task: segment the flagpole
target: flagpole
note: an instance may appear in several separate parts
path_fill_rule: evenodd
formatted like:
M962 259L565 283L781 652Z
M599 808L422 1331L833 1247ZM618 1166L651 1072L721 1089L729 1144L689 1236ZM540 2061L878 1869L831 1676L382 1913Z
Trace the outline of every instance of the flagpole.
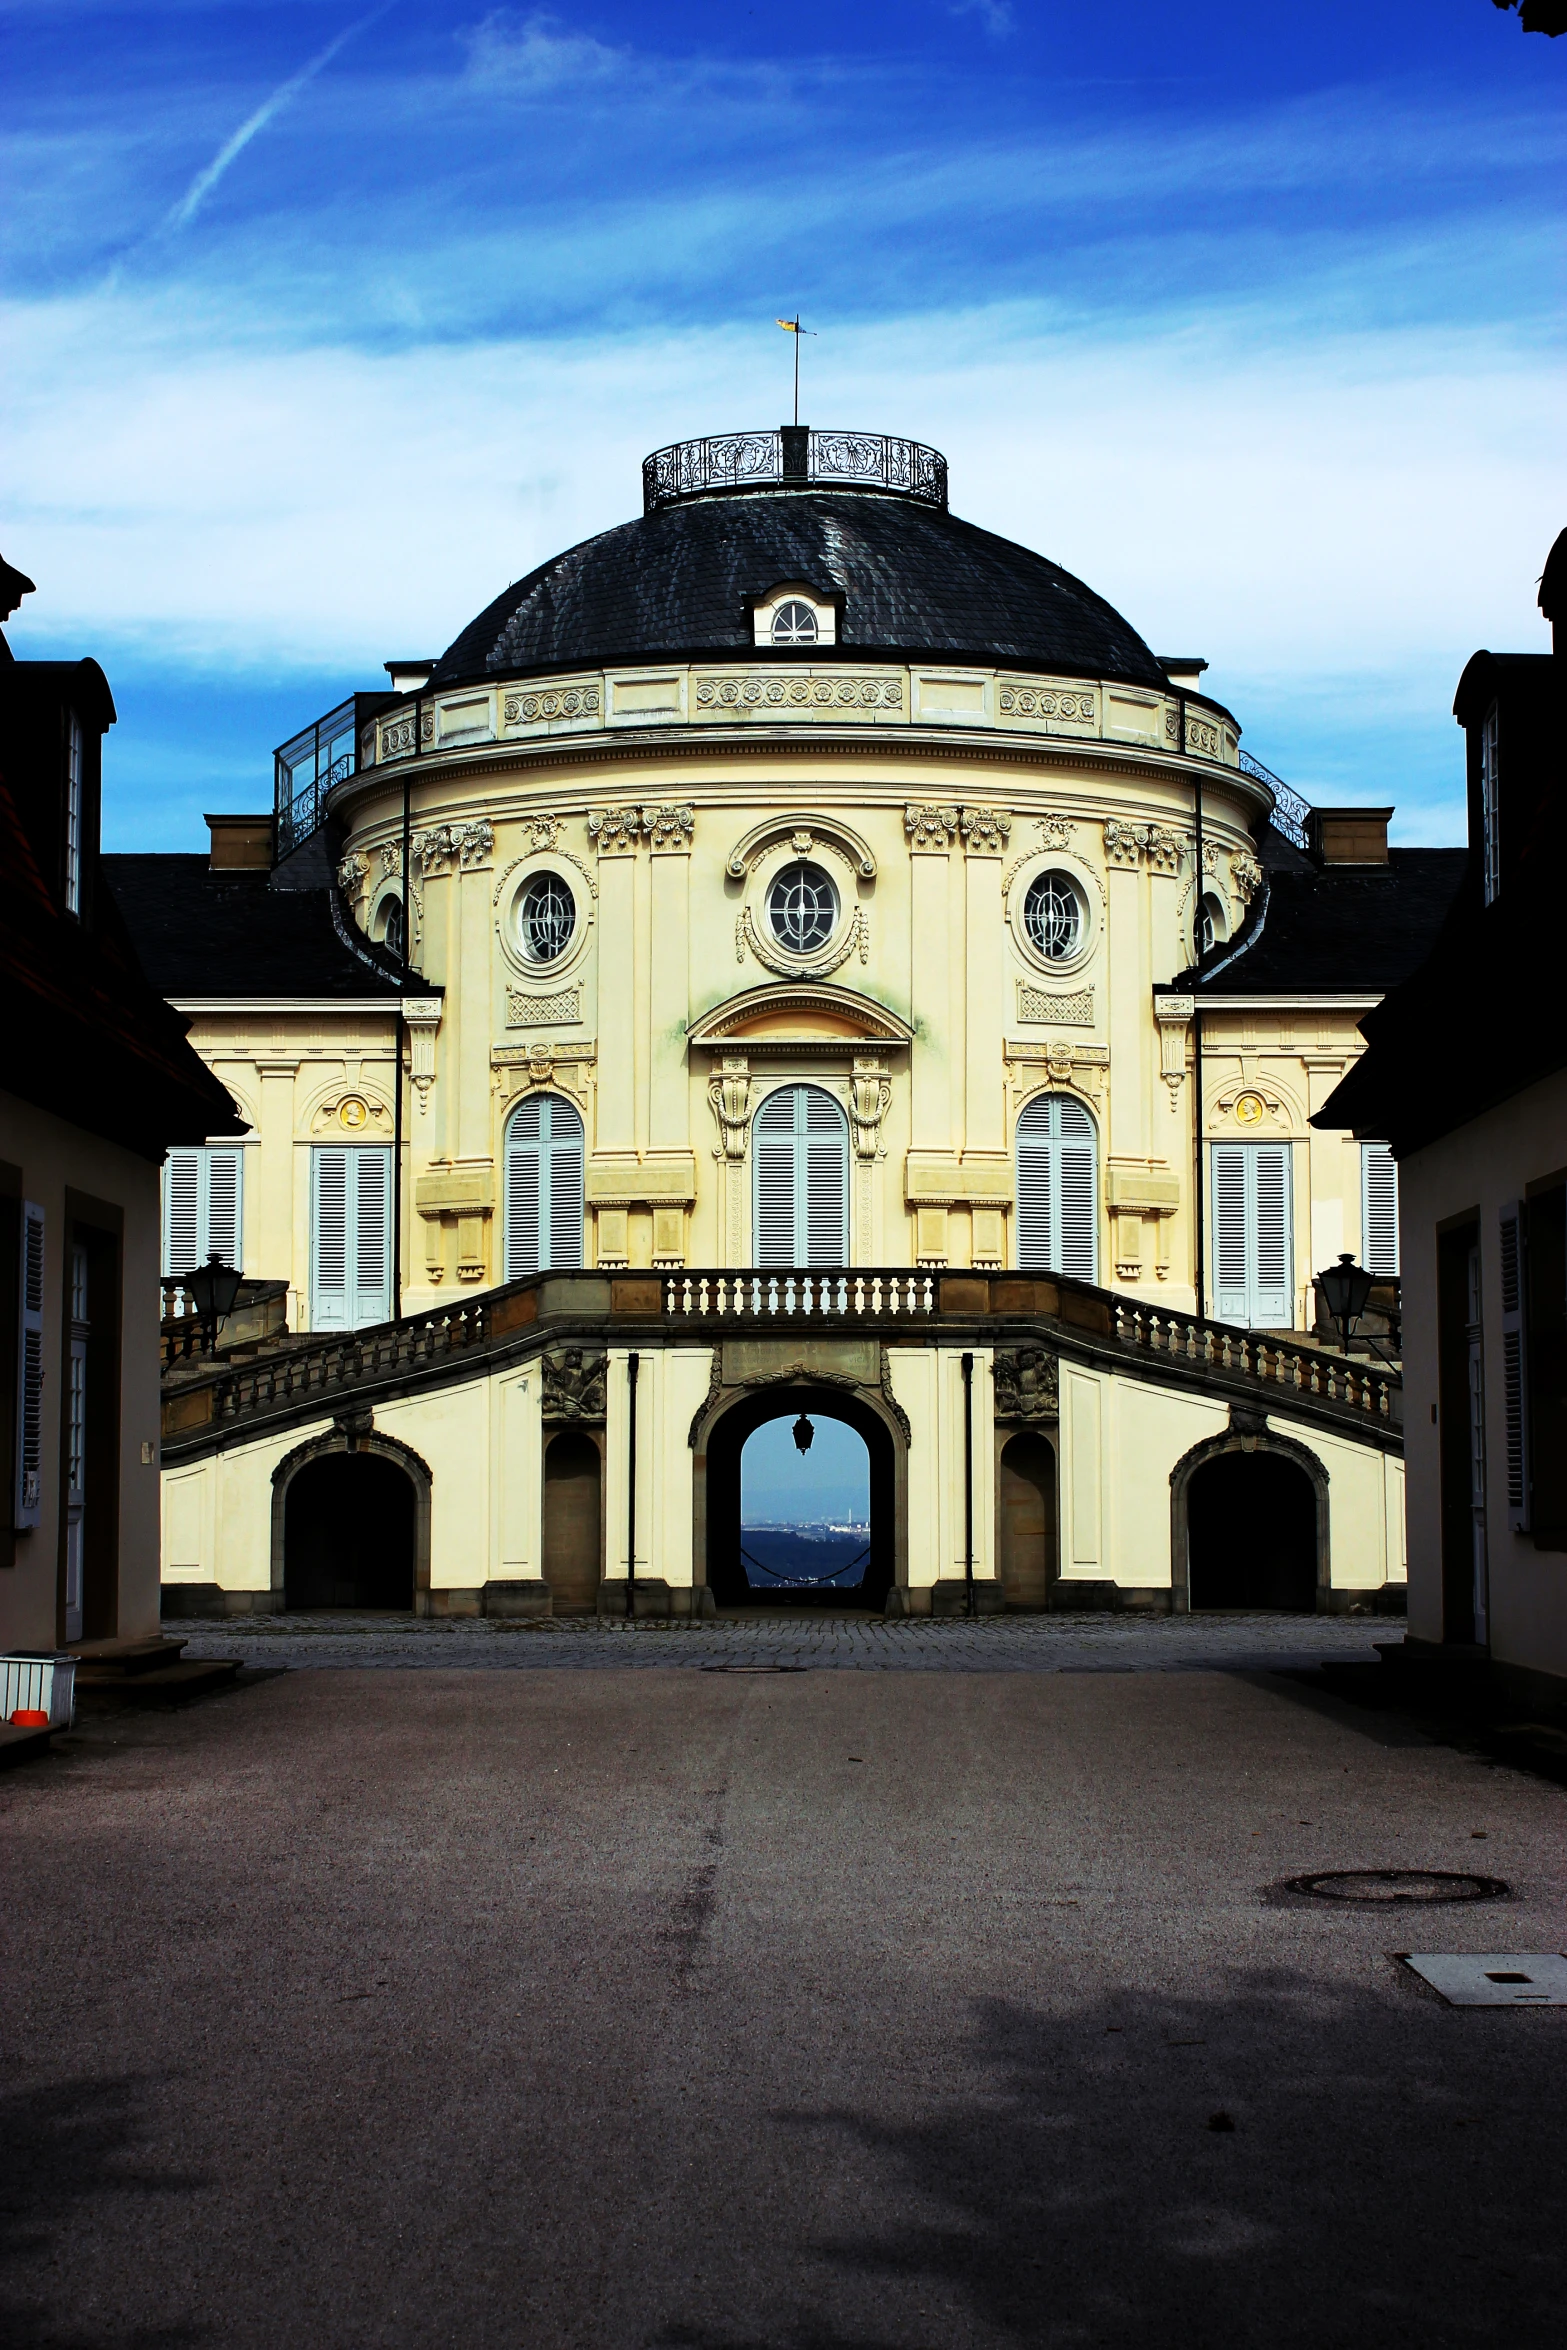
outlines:
M793 423L798 428L799 387L800 321L798 312L794 324L794 400Z

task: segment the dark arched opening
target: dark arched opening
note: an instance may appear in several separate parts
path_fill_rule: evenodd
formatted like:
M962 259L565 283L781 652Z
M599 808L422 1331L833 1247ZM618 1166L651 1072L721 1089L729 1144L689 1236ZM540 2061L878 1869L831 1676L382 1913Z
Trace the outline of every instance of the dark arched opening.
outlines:
M597 1607L601 1570L601 1458L598 1446L581 1430L566 1430L550 1439L544 1462L544 1576L550 1590L552 1613L558 1616L593 1613Z
M1306 1469L1281 1453L1260 1449L1223 1451L1195 1468L1188 1481L1186 1495L1190 1606L1194 1609L1314 1611L1318 1599L1318 1498Z
M412 1611L414 1603L415 1525L416 1494L411 1478L396 1462L380 1454L359 1450L324 1455L301 1466L288 1483L284 1506L284 1603L289 1610L335 1608Z
M1015 1434L1003 1448L998 1469L998 1572L1006 1607L1037 1611L1049 1605L1049 1588L1058 1571L1057 1469L1054 1449L1044 1437L1030 1430Z
M715 1424L707 1440L707 1581L717 1607L776 1606L883 1609L895 1575L896 1458L891 1434L875 1410L848 1391L803 1384L770 1388L734 1406ZM791 1423L803 1413L812 1420L840 1421L864 1440L869 1466L869 1535L861 1580L853 1588L834 1583L812 1586L754 1588L742 1554L742 1454L748 1438L767 1422L785 1418Z

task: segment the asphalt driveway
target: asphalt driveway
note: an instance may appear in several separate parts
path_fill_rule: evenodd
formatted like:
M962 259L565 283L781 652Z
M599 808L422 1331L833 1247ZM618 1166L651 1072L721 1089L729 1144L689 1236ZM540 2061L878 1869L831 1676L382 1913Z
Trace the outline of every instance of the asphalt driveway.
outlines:
M66 1751L0 1780L7 2244L0 2296L11 2340L81 2350L284 2344L681 2346L695 2350L938 2350L952 2344L1552 2344L1567 2301L1563 2164L1567 2012L1449 2010L1395 1965L1392 1950L1563 1948L1567 1793L1276 1677L1247 1671L780 1672L753 1670L292 1670L181 1712L92 1722ZM1503 1903L1397 1913L1316 1905L1269 1890L1302 1869L1387 1865L1488 1870L1515 1888Z

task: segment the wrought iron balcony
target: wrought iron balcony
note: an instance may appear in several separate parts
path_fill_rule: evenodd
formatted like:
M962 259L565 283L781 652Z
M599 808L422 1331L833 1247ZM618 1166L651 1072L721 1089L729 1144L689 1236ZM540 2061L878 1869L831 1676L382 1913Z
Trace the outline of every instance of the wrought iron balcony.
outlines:
M279 860L313 834L325 819L329 791L357 771L359 763L359 735L367 720L400 698L393 693L355 693L275 751L275 788L276 852Z
M1269 768L1243 749L1238 752L1238 763L1242 771L1268 786L1273 795L1272 821L1277 829L1298 848L1304 850L1308 847L1307 821L1311 813L1310 805Z
M770 430L724 434L673 444L647 455L643 464L645 514L691 498L744 491L815 486L869 490L902 495L945 511L947 504L947 461L939 451L909 439L874 433L789 426Z

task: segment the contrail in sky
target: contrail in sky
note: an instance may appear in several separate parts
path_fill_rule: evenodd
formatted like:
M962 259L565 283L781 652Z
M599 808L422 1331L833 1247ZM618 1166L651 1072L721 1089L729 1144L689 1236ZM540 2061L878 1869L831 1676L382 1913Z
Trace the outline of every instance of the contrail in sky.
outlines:
M188 226L205 200L246 146L316 78L350 40L387 11L384 5L373 10L346 28L294 75L279 86L231 136L208 165L201 170L169 214L165 225L172 230Z

